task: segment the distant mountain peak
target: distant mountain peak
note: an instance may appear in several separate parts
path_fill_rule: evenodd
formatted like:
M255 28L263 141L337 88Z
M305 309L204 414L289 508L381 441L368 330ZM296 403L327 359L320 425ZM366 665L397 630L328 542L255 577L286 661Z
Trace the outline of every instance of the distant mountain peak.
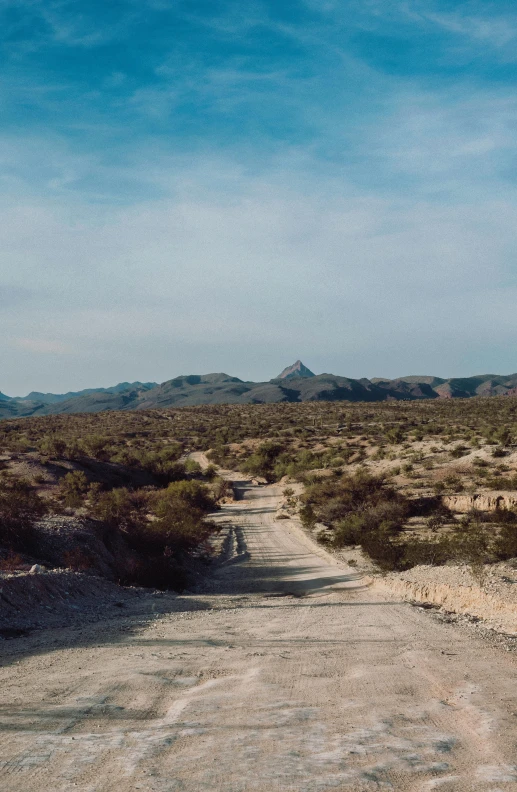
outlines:
M302 363L301 360L297 360L295 363L288 367L283 370L280 375L278 375L277 379L291 379L297 377L303 377L308 378L316 375Z

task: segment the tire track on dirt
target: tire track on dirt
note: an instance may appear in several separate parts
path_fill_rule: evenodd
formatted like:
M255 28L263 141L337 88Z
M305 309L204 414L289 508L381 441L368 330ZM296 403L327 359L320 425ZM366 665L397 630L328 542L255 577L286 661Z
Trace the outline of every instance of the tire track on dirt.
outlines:
M375 790L481 792L517 790L514 748L517 741L517 701L514 657L404 604L387 600L365 584L355 571L329 559L304 536L295 520L274 520L280 497L279 488L247 485L240 479L241 500L226 505L213 518L234 530L235 552L195 594L175 598L176 610L143 625L135 619L134 629L97 643L93 626L89 645L55 648L50 641L43 655L21 655L1 668L2 700L0 711L0 786L11 792L70 792L135 792L324 792L328 790ZM200 609L186 610L193 599ZM149 595L150 612L156 601Z

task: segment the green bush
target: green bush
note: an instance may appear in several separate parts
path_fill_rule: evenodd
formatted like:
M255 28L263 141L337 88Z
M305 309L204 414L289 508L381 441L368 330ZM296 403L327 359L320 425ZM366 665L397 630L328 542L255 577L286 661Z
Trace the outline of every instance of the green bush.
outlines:
M109 457L109 452L108 448L110 444L110 438L96 434L91 434L83 438L81 442L81 446L86 455L99 460L107 460Z
M60 493L66 506L73 507L78 507L82 505L85 496L88 490L88 480L86 474L82 471L76 470L66 474L60 485Z
M403 550L393 542L410 510L407 500L386 483L384 479L372 476L360 470L357 474L320 480L308 486L302 500L304 504L301 511L302 522L312 527L317 522L322 522L333 530L332 545L336 547L359 544L383 568L394 568L403 554Z
M119 577L121 583L149 586L166 589L181 589L186 578L181 571L181 553L200 548L216 528L204 518L217 508L214 495L205 484L196 480L173 482L164 490L153 492L142 490L130 491L125 488L114 489L108 492L96 492L92 497L91 516L105 523L115 534L119 533L129 547L136 555L129 561L125 560L120 566Z
M212 481L218 477L217 470L217 466L213 464L209 464L205 470L204 471L204 475L207 480Z
M53 458L57 458L62 457L65 453L67 445L64 439L56 435L46 435L37 446L41 454Z
M496 555L499 560L505 560L517 557L517 513L512 511L507 511L503 510L498 513L498 520L503 523L498 536L495 542L495 546L494 550Z
M34 539L34 523L46 513L47 509L46 505L34 490L30 483L24 480L7 477L1 477L0 482L0 545L21 552L31 552Z
M302 499L305 504L311 506L318 521L334 527L339 521L347 519L351 514L359 513L372 526L388 520L398 523L408 511L408 505L406 499L385 482L383 478L372 476L360 470L354 475L345 474L339 477L322 479L308 486Z
M152 550L162 552L168 549L174 553L184 550L191 550L202 544L214 530L214 525L206 520L206 515L217 508L215 498L206 485L198 481L173 482L165 491L155 495L152 506L155 519L139 527L138 540L147 544Z
M200 464L196 461L190 458L187 458L184 464L185 472L190 475L200 475L202 471Z
M401 443L404 441L405 435L401 427L394 427L387 431L385 436L388 443L396 445Z
M147 518L149 497L148 493L142 490L130 491L125 488L116 488L106 492L95 490L91 496L90 513L93 518L105 523L110 527L126 533L145 523Z
M283 450L283 446L270 440L261 444L257 449L242 465L242 471L251 475L264 477L269 481L274 481L277 477L274 472L275 464Z

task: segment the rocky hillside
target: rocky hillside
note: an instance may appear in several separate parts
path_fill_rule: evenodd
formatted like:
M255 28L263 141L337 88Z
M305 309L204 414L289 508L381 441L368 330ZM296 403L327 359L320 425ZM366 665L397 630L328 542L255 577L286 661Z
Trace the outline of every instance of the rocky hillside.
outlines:
M480 375L467 378L444 379L426 375L413 375L392 380L377 378L359 380L330 374L315 375L299 360L269 382L246 382L223 373L181 376L162 383L121 383L110 388L89 389L78 392L57 395L33 392L22 398L12 398L0 393L0 419L30 416L75 413L92 413L110 410L133 410L213 404L240 404L321 401L375 402L389 400L407 400L469 398L477 396L517 395L517 375Z
M285 368L278 377L278 379L291 379L297 377L314 377L315 375L312 371L305 366L299 359L293 365Z

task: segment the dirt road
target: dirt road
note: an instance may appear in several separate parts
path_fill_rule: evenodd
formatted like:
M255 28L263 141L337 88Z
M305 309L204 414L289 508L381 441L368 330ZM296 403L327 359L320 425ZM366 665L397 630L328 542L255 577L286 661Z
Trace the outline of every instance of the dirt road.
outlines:
M29 654L7 657L1 671L2 705L0 719L0 788L7 791L98 792L245 792L352 790L430 790L492 792L517 789L517 695L514 657L407 605L382 600L354 573L313 547L293 521L273 519L279 500L278 488L242 486L242 501L226 506L217 519L232 527L233 553L202 592L159 601L174 603L174 610L146 623L130 614L78 634L60 634ZM148 611L158 599L149 595Z

